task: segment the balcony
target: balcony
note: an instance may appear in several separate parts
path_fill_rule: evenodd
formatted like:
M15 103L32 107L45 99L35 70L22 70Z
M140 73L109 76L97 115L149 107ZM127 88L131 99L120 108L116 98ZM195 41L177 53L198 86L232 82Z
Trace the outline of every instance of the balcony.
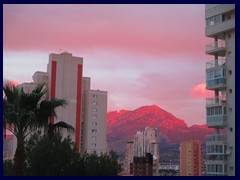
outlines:
M226 155L227 145L227 136L224 134L216 134L212 135L208 135L206 138L206 155ZM214 160L223 160L225 159L218 158L216 159ZM209 160L211 159L206 158Z
M211 55L217 55L223 57L225 57L226 51L226 45L224 40L218 40L218 41L206 45L206 54Z
M205 29L205 33L206 37L210 37L214 38L216 36L221 37L225 37L223 36L224 32L225 32L235 29L235 19L231 19L226 21L225 21L212 25L206 27Z
M224 66L226 62L226 59L220 59L216 60L210 61L206 63L206 70L213 69L214 68L218 68Z
M216 90L216 89L220 90L224 90L226 87L226 72L225 59L220 59L222 60L217 60L211 61L206 63L206 89L211 90Z
M217 127L222 128L226 127L227 123L226 108L226 97L224 96L220 97L210 98L209 97L206 101L207 120L207 122L206 123L208 127Z
M227 147L227 136L224 134L216 134L212 135L209 135L205 138L207 139L206 144L206 168L207 166L206 173L208 175L226 175L227 171L226 165L227 163L227 157L226 153Z

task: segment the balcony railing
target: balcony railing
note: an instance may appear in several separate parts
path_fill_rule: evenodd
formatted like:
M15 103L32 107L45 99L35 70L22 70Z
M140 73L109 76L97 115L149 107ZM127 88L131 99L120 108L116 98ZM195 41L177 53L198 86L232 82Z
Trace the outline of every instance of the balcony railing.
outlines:
M215 105L220 105L224 103L226 103L226 99L227 101L226 96L216 96L218 97L211 98L207 98L206 101L206 106Z
M206 70L214 68L217 68L224 65L226 63L226 59L217 59L219 60L210 61L206 63Z
M226 88L226 78L222 77L224 78L213 79L211 80L207 80L206 89L211 90L218 89L222 89Z
M226 49L226 45L225 40L220 40L216 41L212 43L206 45L206 54L212 55L217 54L220 56L223 56L221 57L225 56Z
M227 140L227 136L224 134L215 134L213 135L207 135L206 137L206 141L208 142L212 142L215 141L213 142L219 141L226 142Z
M225 127L227 124L227 116L225 115L215 115L213 116L209 116L207 117L207 121L206 123L208 127L217 127L215 126L221 127Z
M227 125L226 106L226 96L220 96L218 97L212 98L208 98L206 101L206 105L207 121L206 123L208 127L217 127L215 126L224 127Z
M206 52L209 51L218 50L216 49L222 48L226 48L226 45L225 40L219 40L217 41L216 41L212 43L207 44L206 47Z

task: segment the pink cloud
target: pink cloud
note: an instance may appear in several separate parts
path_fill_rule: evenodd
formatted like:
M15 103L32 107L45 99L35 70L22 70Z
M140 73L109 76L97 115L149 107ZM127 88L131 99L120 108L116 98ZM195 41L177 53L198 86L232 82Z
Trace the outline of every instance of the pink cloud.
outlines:
M196 99L205 99L212 96L213 95L213 91L207 90L206 89L206 83L204 82L199 84L198 84L194 86L191 90L190 96Z
M15 5L5 5L4 8L3 18L4 50L11 50L15 51L28 50L40 50L49 52L55 49L60 49L77 50L80 52L93 49L111 49L115 51L130 52L132 53L152 55L158 57L188 54L190 56L203 56L205 42L204 35L204 20L203 16L204 10L204 5L108 5ZM195 22L198 18L198 23Z
M4 80L4 84L13 86L17 86L19 83L17 81L13 80Z

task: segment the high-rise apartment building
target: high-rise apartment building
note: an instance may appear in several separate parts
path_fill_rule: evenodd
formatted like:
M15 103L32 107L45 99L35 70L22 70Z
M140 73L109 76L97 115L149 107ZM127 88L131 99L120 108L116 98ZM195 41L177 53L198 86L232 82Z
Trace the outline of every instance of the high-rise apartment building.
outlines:
M24 83L18 86L22 87L25 92L31 92L38 83L45 83L48 92L45 98L51 99L54 98L66 99L68 105L64 108L59 108L56 110L57 118L51 118L50 122L54 123L58 121L63 121L73 126L75 130L74 134L70 134L71 139L76 143L76 147L79 152L86 152L90 153L96 151L98 154L106 152L107 145L106 138L106 125L107 103L107 91L93 90L92 91L89 77L83 77L83 58L79 57L75 57L71 54L67 52L64 52L60 54L49 54L49 62L47 68L47 72L36 72L33 76L33 83ZM67 131L63 131L63 135L67 135Z
M203 159L202 150L202 145L201 141L197 140L188 140L190 141L185 141L180 143L180 176L202 176Z
M209 128L215 128L215 134L208 137L206 144L206 175L228 175L232 176L235 175L235 4L207 4L205 7L205 18L206 22L205 35L213 39L212 43L206 45L206 54L211 55L214 59L211 61L206 63L206 89L214 91L214 97L207 99L206 104L207 119L206 123ZM219 132L224 129L225 134Z
M134 151L134 146L133 141L129 141L128 143L127 141L125 154L124 165L124 174L126 175L130 175L132 174L133 176L133 171L131 165L133 165Z
M148 153L152 154L153 161L153 165L152 163L151 167L153 170L152 169L152 173L154 176L158 176L159 174L159 151L158 144L159 146L157 135L157 129L153 128L146 127L144 131L136 131L138 132L134 135L133 140L132 142L128 142L126 147L125 162L124 167L125 165L125 173L128 174L130 169L130 174L132 174L130 168L131 170L131 166L133 162L134 164L134 157L136 161L137 162L141 162L141 160L139 161L136 159L140 159L136 157L143 157L143 159L146 158L146 154ZM134 166L137 167L139 166ZM133 156L133 160L132 158Z

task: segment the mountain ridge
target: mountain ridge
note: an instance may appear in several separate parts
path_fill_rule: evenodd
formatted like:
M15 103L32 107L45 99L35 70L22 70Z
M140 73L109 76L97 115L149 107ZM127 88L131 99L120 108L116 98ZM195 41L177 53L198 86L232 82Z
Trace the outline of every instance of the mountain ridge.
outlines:
M163 109L156 105L151 105L149 106L143 106L131 111L132 110L128 110L112 111L107 113L107 138L109 149L113 150L121 154L125 151L126 142L132 140L134 135L138 131L143 131L147 127L153 128L157 128L159 132L159 142L166 142L169 144L178 144L182 141L192 139L196 139L200 140L204 142L207 134L211 134L213 131L204 125L193 125L188 127L184 120L176 117L171 113Z

